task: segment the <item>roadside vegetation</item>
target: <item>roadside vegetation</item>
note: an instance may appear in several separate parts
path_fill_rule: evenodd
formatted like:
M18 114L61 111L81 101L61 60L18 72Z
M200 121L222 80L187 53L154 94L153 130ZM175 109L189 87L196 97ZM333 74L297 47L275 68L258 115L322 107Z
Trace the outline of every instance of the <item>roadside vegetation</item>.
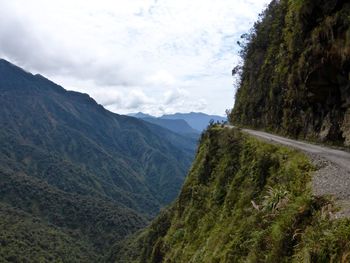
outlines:
M239 42L241 49L242 64L234 68L233 74L238 77L236 100L234 108L230 116L231 122L239 125L266 130L294 137L305 138L340 145L350 146L350 119L349 86L350 78L349 74L350 66L350 2L342 0L273 0L248 34L244 34Z
M163 212L146 230L131 239L122 247L114 247L115 262L264 262L348 262L350 258L350 223L348 219L334 220L336 209L330 200L312 196L310 181L315 169L306 156L300 152L283 147L266 143L242 134L236 130L213 125L202 137L195 162L179 197L171 207Z

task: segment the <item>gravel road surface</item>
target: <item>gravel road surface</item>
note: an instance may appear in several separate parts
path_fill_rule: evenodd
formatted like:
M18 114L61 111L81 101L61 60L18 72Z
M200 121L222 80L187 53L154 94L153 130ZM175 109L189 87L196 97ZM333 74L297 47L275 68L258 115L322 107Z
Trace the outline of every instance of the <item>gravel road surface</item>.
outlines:
M333 149L328 147L311 144L259 131L247 129L243 129L241 130L255 137L272 142L288 146L302 151L309 155L314 164L317 168L317 171L313 177L312 186L314 194L318 196L329 195L333 196L337 204L340 208L340 210L335 216L336 218L345 217L350 217L350 153L344 151ZM228 126L229 128L233 128L233 126Z

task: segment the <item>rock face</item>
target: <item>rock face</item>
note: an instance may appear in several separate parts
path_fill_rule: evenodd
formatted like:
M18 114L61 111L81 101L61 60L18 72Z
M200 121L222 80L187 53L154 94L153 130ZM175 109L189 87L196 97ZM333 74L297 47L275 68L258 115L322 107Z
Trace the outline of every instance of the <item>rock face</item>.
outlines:
M240 84L236 97L236 102L230 119L233 123L256 128L266 128L281 133L296 137L309 138L349 145L350 72L350 2L340 0L316 0L292 1L282 0L272 2L262 16L263 20L255 25L253 33L245 37L247 42L242 52L244 63L241 68L240 75Z
M343 135L343 136L345 139L344 143L346 146L350 146L350 109L348 109L344 117L344 119L341 128Z

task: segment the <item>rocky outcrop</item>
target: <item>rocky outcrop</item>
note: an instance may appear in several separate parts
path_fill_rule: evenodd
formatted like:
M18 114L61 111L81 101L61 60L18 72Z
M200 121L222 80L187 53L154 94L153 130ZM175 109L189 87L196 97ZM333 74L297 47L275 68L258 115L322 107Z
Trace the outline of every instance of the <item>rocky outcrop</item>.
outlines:
M349 145L349 127L348 114L350 107L350 11L350 2L340 0L313 0L293 1L282 0L271 2L268 8L262 15L262 20L254 26L253 33L246 37L247 44L242 51L244 61L240 73L240 83L234 108L230 119L233 124L266 129L296 137L317 139L321 141L335 142Z
M350 110L349 108L345 114L343 122L341 128L342 134L343 132L344 143L346 146L350 146Z

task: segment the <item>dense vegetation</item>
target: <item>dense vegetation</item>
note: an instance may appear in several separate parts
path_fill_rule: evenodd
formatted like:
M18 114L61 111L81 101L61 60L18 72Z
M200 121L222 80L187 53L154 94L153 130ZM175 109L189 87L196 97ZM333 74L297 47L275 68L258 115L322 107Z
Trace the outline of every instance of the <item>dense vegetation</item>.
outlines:
M233 73L239 75L239 87L236 97L236 102L230 118L232 122L238 125L260 128L292 136L339 143L350 146L350 3L345 0L273 0L269 6L261 15L260 19L249 34L243 35L241 40L243 64L234 69Z
M91 243L86 240L76 231L64 231L52 224L49 224L40 218L11 207L3 203L0 203L0 262L97 262L101 260L101 256L95 253L95 249L91 245Z
M196 158L180 195L174 204L160 215L146 230L129 238L127 242L115 246L110 257L117 262L187 262L350 262L350 219L333 220L332 216L336 210L332 202L324 198L312 196L310 181L314 169L307 157L296 151L256 140L238 132L215 125L203 134ZM232 124L272 131L290 136L350 145L350 2L345 0L273 0L262 14L250 33L242 36L241 45L242 65L236 66L232 73L238 76L238 89L235 106L229 117Z
M50 261L61 262L98 262L97 257L105 254L111 244L115 244L129 234L145 226L148 220L158 213L159 209L170 202L177 196L193 157L197 141L134 118L114 114L106 110L87 95L68 91L39 75L33 75L3 60L0 60L0 202L1 206L0 213L1 234L0 261L46 262ZM14 222L10 227L12 217Z
M237 131L214 126L203 135L196 159L179 197L171 207L163 212L145 231L130 239L122 246L116 246L111 257L117 262L187 262L334 262L348 262L350 258L350 221L345 219L333 221L329 218L334 211L333 204L325 199L313 197L311 193L310 184L311 175L314 170L307 157L296 151L263 142L246 136Z
M350 262L350 219L332 220L335 209L331 201L311 195L310 182L314 169L307 157L296 151L259 141L237 131L214 124L202 135L196 158L179 196L169 208L164 210L146 229L141 230L161 207L172 202L177 195L191 162L196 143L191 136L183 136L147 122L109 112L85 94L67 91L39 75L34 76L0 59L0 262L7 262L175 262ZM239 87L230 121L237 125L264 129L288 135L350 145L350 2L343 0L273 0L249 34L244 35L241 42L243 63L232 72L239 75ZM162 117L187 120L195 129L202 130L209 120L188 114Z

